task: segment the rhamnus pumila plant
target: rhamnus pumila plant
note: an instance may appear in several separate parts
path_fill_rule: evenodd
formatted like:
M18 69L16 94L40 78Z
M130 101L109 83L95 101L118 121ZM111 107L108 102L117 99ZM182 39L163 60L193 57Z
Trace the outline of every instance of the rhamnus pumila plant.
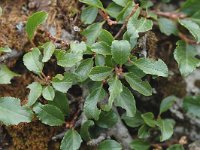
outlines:
M78 150L83 142L87 143L88 147L94 147L99 150L118 150L123 149L146 150L155 145L151 144L148 139L152 136L152 131L160 131L159 138L160 142L170 139L173 134L173 128L176 122L172 119L162 117L162 113L166 112L174 103L177 97L173 96L166 97L161 103L159 112L156 116L153 112L142 112L137 109L134 96L139 94L148 97L154 93L154 89L149 82L149 77L162 77L167 78L169 74L168 67L162 59L149 57L147 51L136 51L140 36L152 29L155 24L159 26L161 32L168 36L173 35L177 36L177 46L174 51L174 59L177 61L180 72L184 77L188 75L200 66L200 59L196 57L198 53L196 49L200 41L200 13L199 0L188 0L182 4L181 8L175 12L164 12L151 10L153 3L147 0L142 0L137 3L132 0L114 0L105 8L100 0L80 0L84 5L81 16L81 21L88 27L81 31L82 36L84 37L82 41L76 41L68 43L66 48L58 47L53 40L47 41L38 45L34 44L33 39L39 25L44 23L48 16L46 12L42 11L34 13L28 18L25 29L33 46L23 57L23 62L27 69L38 79L28 85L29 93L27 97L27 103L23 105L20 104L20 99L12 97L0 97L0 122L6 125L16 125L22 122L27 123L31 122L35 116L44 124L51 126L66 126L66 131L61 143L60 149L65 150ZM79 85L83 91L82 96L79 101L77 111L70 108L72 102L67 97L68 90L74 85ZM138 132L137 137L131 141L127 130L118 133L125 134L125 142L120 141L120 134L118 139L112 137L113 128L119 127L119 131L121 126L124 127L132 128ZM2 63L0 66L0 84L10 84L13 77L20 75L12 71ZM45 64L52 59L56 59L55 63L66 71L53 76L49 76L43 72ZM168 148L168 150L183 149L182 145L176 144ZM190 112L195 113L189 107L192 101L188 99L184 105ZM0 53L8 53L12 50L7 47L1 47Z

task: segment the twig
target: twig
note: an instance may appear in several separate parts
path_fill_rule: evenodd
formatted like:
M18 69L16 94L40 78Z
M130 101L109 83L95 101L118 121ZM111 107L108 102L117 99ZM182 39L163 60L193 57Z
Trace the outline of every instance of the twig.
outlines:
M175 20L180 18L181 19L186 18L184 17L188 17L186 15L182 13L171 12L167 12L155 11L151 11L160 16L161 16L173 19L175 19Z
M8 59L14 58L18 57L22 55L22 51L12 50L11 52L4 55L0 56L0 63Z
M53 142L54 141L59 140L63 138L66 132L66 130L64 131L63 132L56 135L52 137Z
M124 23L117 34L116 34L114 38L117 39L121 34L127 25L129 20L134 14L138 8L139 6L139 4L135 4L135 5L132 11L129 16L127 16L124 22Z
M190 39L184 34L180 32L178 33L180 34L178 34L180 38L184 41L189 44L199 45L200 44L195 41L191 39Z
M117 21L115 21L111 20L107 13L103 12L105 11L99 10L99 14L105 19L103 20L106 20L109 25L112 26L113 24L117 24Z
M87 142L87 145L92 146L96 146L97 145L105 139L106 139L107 135L104 133L100 134L100 136L98 138L94 139L91 140Z

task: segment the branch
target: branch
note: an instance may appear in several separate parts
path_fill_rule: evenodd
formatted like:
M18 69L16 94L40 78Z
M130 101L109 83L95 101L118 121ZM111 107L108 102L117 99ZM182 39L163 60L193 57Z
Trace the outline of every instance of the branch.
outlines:
M9 53L7 53L1 56L0 57L0 63L8 59L9 59L13 58L11 59L18 57L22 55L22 51L13 50Z
M135 5L132 11L129 16L127 16L122 26L119 31L115 36L114 38L117 39L121 34L127 25L129 20L134 14L137 10L139 6L139 4L135 4Z
M87 145L92 146L96 146L97 145L105 139L106 139L107 135L105 133L101 133L99 137L95 139L93 139L87 142Z
M108 25L112 26L113 24L117 24L117 21L115 21L111 20L107 13L102 10L99 10L99 14L103 17L103 19L107 21Z
M189 44L198 45L200 44L198 43L197 42L193 40L188 38L187 36L180 32L179 34L178 34L180 38L184 41Z
M161 16L173 19L175 19L175 20L180 18L181 19L188 17L186 15L182 13L171 12L167 12L155 11L151 11L160 16Z

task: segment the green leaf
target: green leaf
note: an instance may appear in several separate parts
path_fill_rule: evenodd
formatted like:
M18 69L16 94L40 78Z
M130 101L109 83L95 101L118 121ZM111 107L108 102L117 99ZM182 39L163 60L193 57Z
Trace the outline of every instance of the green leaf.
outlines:
M98 66L105 66L105 56L98 54L96 54L95 57L95 65Z
M84 59L80 64L76 70L75 73L78 77L80 81L81 82L85 81L89 76L89 74L93 66L93 59L91 58L87 58L89 59Z
M99 41L102 41L106 43L110 46L112 43L113 40L114 42L114 38L110 32L104 29L102 29L100 34L98 38Z
M87 47L85 43L86 42L81 41L83 42L77 43L79 42L74 42L70 43L70 48L72 53L79 53L83 54L83 51L84 53L87 49Z
M0 84L10 84L11 82L11 80L13 77L20 76L19 74L15 73L10 70L9 69L6 65L0 65Z
M28 96L28 101L27 106L32 106L37 100L41 95L42 93L42 88L41 84L37 82L34 82L30 84L26 87L30 89L30 92Z
M106 9L106 11L109 15L110 16L114 18L117 18L120 13L123 9L124 8L120 6L113 2L111 2Z
M146 124L151 127L155 127L156 121L154 119L154 114L150 112L146 113L141 115L141 116Z
M98 12L98 9L92 6L89 6L87 7L82 11L81 16L81 21L85 24L92 24L95 20L97 16Z
M34 111L37 115L37 116L42 123L50 126L60 126L65 122L64 119L64 115L60 109L55 106L49 104L43 105L39 103L38 103L34 105L33 109Z
M102 142L98 145L97 150L122 150L122 148L121 144L120 144L114 140L106 140Z
M39 25L45 22L48 16L48 15L47 13L43 11L38 11L40 12L37 12L31 15L28 19L25 29L27 33L30 40L32 40L34 36L34 34L36 30Z
M99 127L104 128L110 128L114 126L117 122L118 121L118 117L116 113L112 110L110 111L102 111L100 114L98 121L96 123Z
M144 73L154 75L165 77L169 76L168 75L168 69L166 64L160 59L158 59L158 61L148 58L141 58L132 63L136 66L144 72Z
M51 87L53 86L49 86L49 85L45 87L42 92L42 96L45 97L43 98L49 101L53 101L53 100L55 96L55 92L53 88Z
M114 40L112 43L111 49L112 55L113 58L115 62L121 65L127 62L130 54L131 48L131 47L128 41L124 40Z
M108 111L112 108L114 100L118 97L123 90L121 81L117 78L117 75L114 79L110 79L108 82L109 86L109 95L110 95L108 100L108 104L104 106L103 107L104 110L107 111Z
M13 51L7 46L5 47L0 47L0 53L3 52L7 52L5 53L10 52Z
M111 76L111 74L113 70L113 68L104 66L96 66L95 68L94 66L89 75L89 76L91 80L96 81L102 81L106 79L110 74Z
M54 97L53 101L49 101L48 104L53 105L57 107L62 111L65 116L69 114L69 104L68 99L66 95L67 94L65 94L61 92L56 91L55 93L55 97Z
M128 83L130 84L131 88L146 96L148 96L152 95L152 89L150 85L147 81L143 81L137 76L132 73L127 73L126 75L125 73L125 78Z
M32 111L27 108L21 106L20 101L21 100L16 98L10 97L1 97L0 100L0 122L1 122L6 125L17 125L22 122L26 122L27 123L31 122L33 114Z
M55 46L52 42L49 42L45 43L43 46L42 44L43 52L43 56L44 54L42 61L42 62L46 62L49 61L55 50Z
M78 132L73 129L69 129L65 134L63 139L62 140L60 148L62 150L77 150L79 149L82 142L82 140Z
M100 0L78 0L81 2L89 5L95 7L103 9L103 5Z
M198 52L197 52L195 47L186 43L182 41L178 41L176 45L177 45L177 46L174 52L174 57L178 64L179 68L180 71L182 75L186 76L188 75L196 69L196 67L199 67L200 65L200 60L194 56L198 55Z
M191 15L198 11L200 7L200 1L198 0L188 0L184 2L180 9L180 11L184 12L185 13L190 16Z
M109 45L107 43L103 42L96 42L98 43L94 43L91 48L92 51L98 54L107 55L111 55L111 49Z
M142 120L141 113L137 111L136 112L136 113L134 117L129 117L123 114L122 117L122 118L128 126L132 127L133 128L138 127L144 123L143 118Z
M179 23L190 31L190 32L197 41L198 44L200 41L200 26L196 23L194 22L190 19L181 19L183 20L179 20Z
M82 35L84 35L85 36L87 40L87 44L91 45L92 44L96 41L97 37L100 35L102 28L102 24L103 26L104 22L100 23L94 23L86 28L82 33Z
M150 129L149 131L150 127L148 127L148 126L144 124L144 125L141 126L138 131L138 137L140 138L144 138L142 139L147 138L150 136Z
M84 112L88 119L92 118L91 119L95 118L93 119L98 120L99 118L99 117L101 110L100 111L97 107L97 103L101 100L103 100L106 95L106 94L105 90L101 87L98 88L88 95L85 101L84 108Z
M183 103L183 107L185 111L189 114L193 116L200 117L200 96L188 96L184 98Z
M184 145L178 144L173 144L175 145L171 145L171 146L166 149L168 150L185 150L183 146Z
M163 18L159 18L158 21L159 27L161 32L167 35L168 36L172 34L177 35L178 31L176 23L172 20L171 19Z
M82 58L83 54L81 53L72 53L74 52L67 53L64 51L60 51L56 53L57 64L62 67L72 67L82 60Z
M81 128L80 133L82 138L86 141L92 140L91 139L89 129L90 127L94 125L94 122L92 120L88 120L84 122L81 126Z
M57 74L54 78L53 76L52 83L51 81L53 87L58 91L63 92L61 93L66 93L68 90L73 84L73 78L71 74L69 74L65 73L64 76L60 74Z
M172 108L172 106L175 102L176 101L176 97L174 96L169 96L165 98L164 98L161 103L160 105L160 109L159 114L163 114L162 113L167 111L171 106Z
M114 102L115 106L121 107L126 110L126 116L130 117L134 117L136 113L136 108L135 99L133 95L129 89L127 87L123 86L123 90L120 94L115 100Z
M152 29L153 23L152 21L142 17L143 18L137 19L134 15L133 18L132 16L128 22L127 26L127 30L128 34L136 38L139 37L139 33L141 32L145 32Z
M23 60L24 64L28 70L32 71L37 74L43 73L42 72L44 65L41 61L41 53L39 49L37 48L33 48L31 52L26 53L23 57Z
M114 2L118 5L124 7L126 6L129 1L130 3L130 0L111 0Z
M161 131L161 135L160 140L162 142L170 138L173 134L173 129L175 122L173 120L169 119L161 120L160 118L156 123L158 127L159 127Z
M147 142L141 139L138 139L134 140L131 144L131 148L135 150L149 150L150 146L151 145Z

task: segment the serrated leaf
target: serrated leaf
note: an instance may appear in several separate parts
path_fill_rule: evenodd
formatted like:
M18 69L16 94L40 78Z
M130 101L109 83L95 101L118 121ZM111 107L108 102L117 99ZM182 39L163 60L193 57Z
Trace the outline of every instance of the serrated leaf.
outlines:
M115 106L121 107L126 110L126 116L130 117L134 117L136 113L136 108L135 99L133 95L129 89L127 87L123 86L123 90L120 94L115 100L114 102Z
M146 96L148 96L152 95L152 89L150 85L147 81L142 81L141 78L140 78L132 73L127 73L126 75L125 73L125 78L128 83L130 84L131 88Z
M70 43L70 49L72 53L81 53L82 54L86 51L87 47L85 43L86 42L81 41L83 42L77 43L79 42L74 42Z
M114 38L110 32L104 29L102 29L100 34L98 38L99 42L100 41L106 42L109 46L113 43L111 42L114 41Z
M43 105L39 103L38 103L34 105L33 110L36 114L40 121L44 124L51 126L61 126L64 122L64 115L60 109L55 106L49 104Z
M26 87L30 89L30 92L28 96L28 101L27 106L32 106L37 100L41 95L42 93L42 88L41 84L37 82L34 82L30 84Z
M32 40L34 36L34 34L36 30L39 25L45 22L48 16L48 15L47 13L43 11L38 11L40 12L37 12L31 15L28 19L25 29L27 33L30 40Z
M176 23L172 20L171 19L163 18L159 18L158 21L159 27L161 32L167 35L168 36L172 34L177 35L178 31Z
M23 60L24 64L28 70L32 71L37 74L40 74L42 72L44 65L41 61L41 53L39 49L37 48L33 48L32 51L27 53L23 56Z
M3 52L7 52L5 53L10 52L13 51L7 46L5 47L0 47L0 53Z
M145 32L152 29L153 23L152 21L142 17L143 18L137 19L134 15L133 18L132 16L128 22L127 27L127 33L132 36L136 38L140 37L139 36L140 31L141 32Z
M183 103L183 109L189 114L193 116L200 117L200 96L188 96L184 98Z
M134 140L131 144L131 148L135 150L149 150L150 146L151 145L147 142L141 139L138 139Z
M127 62L130 54L131 48L131 47L128 41L124 40L119 40L121 41L115 40L112 43L111 50L112 54L112 58L113 58L115 62L121 65Z
M94 23L86 28L82 33L82 35L84 35L85 36L87 40L87 44L91 45L92 44L96 41L97 37L99 36L101 32L102 26L104 23L104 22L100 23Z
M77 150L79 149L82 142L82 140L78 132L73 129L69 129L65 134L63 139L62 140L60 148L62 150Z
M120 13L123 9L124 8L120 6L113 2L111 2L106 9L106 11L109 15L110 16L114 18L117 18Z
M55 97L54 97L53 101L49 101L49 103L47 104L53 105L57 107L62 111L65 116L68 115L69 111L69 104L68 99L66 95L67 94L65 94L61 92L56 91L55 93Z
M118 97L123 90L121 81L116 77L114 79L110 79L108 82L109 86L109 95L110 95L108 100L108 104L103 107L104 110L107 111L108 111L112 108L114 100Z
M150 112L146 113L141 115L141 116L146 124L151 127L155 127L156 121L154 119L154 114Z
M186 76L188 75L195 70L195 68L200 66L200 60L194 56L198 55L198 52L197 52L195 47L186 43L182 41L178 41L176 44L177 46L174 52L174 57L178 64L179 69L182 75Z
M43 52L43 56L44 54L42 61L42 62L46 62L49 61L54 52L55 48L55 46L52 42L49 42L45 43L43 46L42 44Z
M100 0L78 0L81 2L89 5L95 7L103 9L103 5Z
M87 58L89 59L85 59L83 60L75 71L75 73L78 77L80 81L81 82L85 81L89 76L89 74L93 66L93 59L91 58Z
M183 20L179 20L179 23L190 31L190 32L197 41L198 44L200 41L200 26L196 23L194 22L190 19L181 19Z
M129 117L124 114L122 116L123 121L124 120L127 125L133 128L138 127L144 123L144 121L141 116L141 113L137 111L134 117Z
M97 67L93 67L89 75L90 79L94 81L102 81L108 77L112 72L113 70L113 68L104 66L95 66Z
M161 131L161 135L160 140L162 142L170 138L173 134L173 129L175 122L173 120L169 119L161 120L160 118L156 123L158 127L159 127Z
M121 144L117 142L114 140L106 140L102 142L98 145L97 150L122 150L122 148Z
M73 79L72 74L69 74L65 73L64 76L60 74L59 74L54 77L53 76L52 83L51 81L53 87L58 91L63 92L61 93L66 93L68 90L73 84Z
M144 125L141 126L138 131L138 137L144 139L144 138L148 138L150 135L150 129L149 131L150 127L148 127L148 126L144 124Z
M42 92L42 96L45 97L43 98L49 101L53 101L53 100L55 96L55 92L53 88L51 87L53 86L49 86L49 85L45 87Z
M169 76L168 75L168 69L166 64L160 59L158 59L158 61L148 58L141 58L132 63L135 65L145 73L148 74L160 76L165 77Z
M111 55L111 49L109 45L107 43L103 42L96 42L98 43L94 43L91 47L91 50L97 54L106 55Z
M57 64L62 67L72 67L82 60L83 54L81 53L72 53L74 52L67 53L63 51L60 51L56 53Z
M193 14L199 10L200 6L200 1L198 0L188 0L184 2L181 7L180 10L181 11L185 13L189 16Z
M170 107L173 107L171 106L175 103L176 97L174 96L169 96L165 98L164 98L161 103L160 105L160 109L159 114L163 114L162 113L167 111Z
M90 24L94 22L96 18L98 13L98 9L92 6L89 6L87 7L82 11L81 16L81 21L85 24Z
M81 128L80 133L82 138L86 141L92 140L91 139L89 129L90 127L94 125L94 122L92 120L88 120L84 122L81 126Z
M6 65L0 65L0 84L10 84L11 82L11 80L13 77L20 76L19 74L15 73L9 69Z
M93 118L91 119L95 118L93 119L98 120L99 118L99 117L101 110L100 111L97 107L97 103L102 100L103 100L103 99L106 95L106 94L105 90L101 87L99 88L98 88L88 95L85 101L84 108L84 112L88 119Z
M118 117L116 113L112 110L108 112L103 111L101 112L99 118L96 123L99 127L104 128L110 128L114 126L117 122L118 121Z
M32 111L27 108L21 106L20 101L21 100L16 98L10 97L1 97L0 100L0 122L1 122L6 125L17 125L22 122L26 122L27 123L31 122L33 114Z

